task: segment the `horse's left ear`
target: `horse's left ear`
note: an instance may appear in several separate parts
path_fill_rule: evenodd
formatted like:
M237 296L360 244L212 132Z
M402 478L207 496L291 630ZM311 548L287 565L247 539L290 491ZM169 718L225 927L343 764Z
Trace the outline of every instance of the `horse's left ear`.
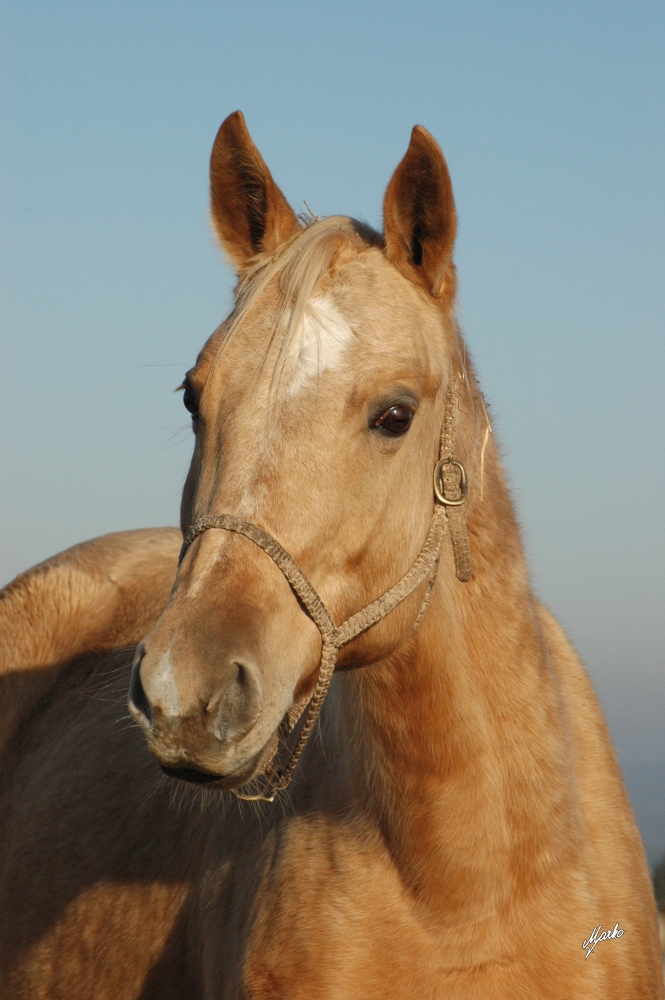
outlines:
M446 162L439 146L431 134L420 126L415 126L412 131L409 147L389 182L384 199L384 234L387 257L408 277L424 285L433 296L448 298L455 293L455 274L452 255L456 229L456 218L451 180Z

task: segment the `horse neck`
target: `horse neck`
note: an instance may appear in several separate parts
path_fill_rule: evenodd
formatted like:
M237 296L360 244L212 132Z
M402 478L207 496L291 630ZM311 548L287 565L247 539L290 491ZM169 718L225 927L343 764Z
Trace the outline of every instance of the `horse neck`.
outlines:
M484 499L469 511L468 525L474 562L474 578L467 584L456 581L450 542L446 539L431 607L416 634L395 654L382 662L340 677L345 717L351 720L352 782L362 809L369 810L410 893L445 920L481 921L495 914L519 892L546 880L551 867L576 840L565 729L557 684L539 626L517 528L492 444L485 459Z

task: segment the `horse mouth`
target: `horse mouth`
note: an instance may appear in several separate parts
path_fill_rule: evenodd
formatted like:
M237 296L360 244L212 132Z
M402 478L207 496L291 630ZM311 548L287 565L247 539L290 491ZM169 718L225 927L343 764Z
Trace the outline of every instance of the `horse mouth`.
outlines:
M222 790L230 790L245 784L254 777L267 749L267 745L259 750L241 769L227 774L217 774L194 767L188 766L176 767L164 765L158 761L159 766L163 773L170 777L198 786Z
M169 777L174 778L190 783L202 786L224 787L221 783L224 779L220 776L201 771L191 768L183 767L179 768L169 767L160 764L160 770Z

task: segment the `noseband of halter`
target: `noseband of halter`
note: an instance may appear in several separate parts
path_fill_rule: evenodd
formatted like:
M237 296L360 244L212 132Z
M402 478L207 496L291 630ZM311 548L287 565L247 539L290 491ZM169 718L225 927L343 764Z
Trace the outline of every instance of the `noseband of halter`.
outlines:
M450 529L457 579L466 583L472 576L470 549L463 506L468 492L465 467L453 457L453 432L456 376L453 369L448 386L438 462L434 470L434 508L428 532L419 554L411 569L390 589L337 627L324 604L297 563L273 537L257 525L228 514L203 516L189 528L184 538L179 563L194 539L204 531L213 528L235 532L251 540L269 556L281 571L321 635L322 647L318 679L312 696L295 704L279 729L291 733L306 707L306 714L294 749L286 765L280 767L272 757L265 769L267 782L262 794L246 795L232 788L238 799L273 802L276 792L286 789L318 717L330 685L340 649L384 618L422 583L428 579L427 590L412 630L412 635L423 619L430 604L445 532Z

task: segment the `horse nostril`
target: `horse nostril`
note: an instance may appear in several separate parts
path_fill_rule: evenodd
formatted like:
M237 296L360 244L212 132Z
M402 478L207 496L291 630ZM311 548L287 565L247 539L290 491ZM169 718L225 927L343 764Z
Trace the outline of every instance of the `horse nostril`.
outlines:
M248 671L244 664L238 661L234 661L233 665L236 669L236 683L242 688L246 686L248 682Z
M262 703L262 689L259 672L253 663L234 660L229 664L226 682L222 684L216 695L208 705L207 711L215 716L215 732L219 740L239 739L248 733L260 715Z
M130 705L150 722L152 721L152 709L144 690L140 675L140 668L144 653L143 648L139 646L132 670L129 689L129 699Z

